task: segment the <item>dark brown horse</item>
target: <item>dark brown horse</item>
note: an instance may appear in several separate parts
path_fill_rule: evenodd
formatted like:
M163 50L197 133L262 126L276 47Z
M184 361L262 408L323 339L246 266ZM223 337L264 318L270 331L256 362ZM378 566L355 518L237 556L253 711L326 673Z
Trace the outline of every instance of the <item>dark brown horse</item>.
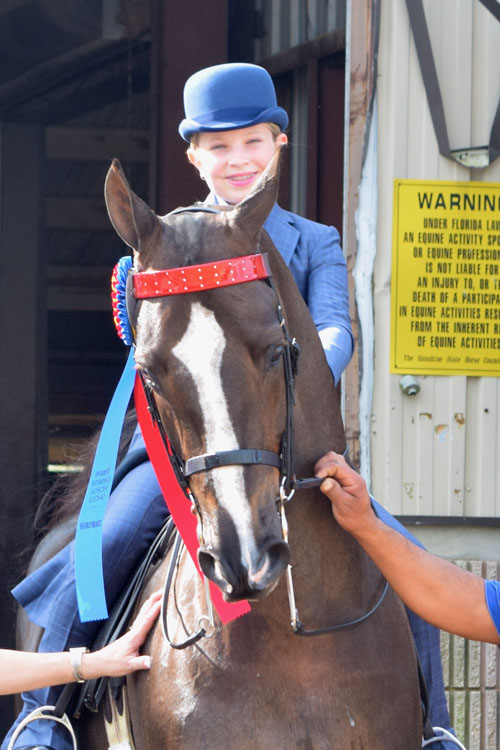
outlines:
M267 252L273 278L138 301L135 306L136 358L177 456L184 462L195 456L236 451L235 463L195 472L189 479L200 538L199 563L206 576L219 586L227 600L251 599L251 612L223 626L216 619L206 638L180 651L169 646L158 623L145 647L153 656L152 671L128 677L133 732L137 750L180 748L196 750L291 748L314 750L416 750L421 747L422 721L414 647L404 608L390 590L383 599L384 580L356 542L335 523L329 504L318 489L299 489L286 506L289 531L287 544L277 506L281 484L288 495L292 476L311 477L316 460L328 450L344 451L345 441L337 395L319 337L306 306L285 263L262 227L276 199L279 159L276 154L255 191L239 205L214 211L175 212L160 218L133 193L116 161L109 171L105 190L110 219L121 238L134 250L134 268L138 273L199 265ZM197 627L207 608L203 584L187 552L182 553L166 605L169 636L179 642ZM311 638L296 634L289 624L295 616L287 563L292 563L297 612L307 631L358 620L375 608L361 623ZM79 740L83 750L106 748L97 719L85 717ZM293 443L293 464L243 463L245 450L266 451L266 456L288 455L284 438ZM168 558L148 583L142 597L164 584ZM292 337L301 345L298 373L294 365Z
M272 465L230 465L195 473L189 481L196 503L201 544L198 560L205 574L219 585L227 599L252 599L252 612L212 631L211 636L184 650L171 649L157 626L148 647L154 657L152 671L129 678L133 731L138 750L169 747L215 750L222 748L335 748L339 750L416 750L421 746L422 725L414 650L405 611L391 591L374 613L359 625L315 637L300 637L292 631L284 570L292 560L297 609L306 628L317 629L356 619L374 607L384 589L381 576L354 540L336 525L328 502L318 489L299 490L287 506L289 545L284 541L276 501L280 493L280 471ZM286 265L262 226L276 199L279 156L275 157L254 193L237 206L214 213L183 212L160 218L132 192L117 163L110 168L106 185L106 199L111 220L121 238L133 249L135 270L142 272L208 263L261 252L267 253L285 322L279 317L275 292L265 280L138 302L136 313L136 361L153 390L158 412L180 459L228 450L257 449L279 454L287 424L286 366L287 332L298 340L301 349L293 409L294 473L299 477L311 477L315 461L330 448L343 453L345 440L336 391L316 329ZM167 608L171 640L183 640L207 610L202 582L186 552L180 560ZM149 583L144 595L162 583L164 567Z

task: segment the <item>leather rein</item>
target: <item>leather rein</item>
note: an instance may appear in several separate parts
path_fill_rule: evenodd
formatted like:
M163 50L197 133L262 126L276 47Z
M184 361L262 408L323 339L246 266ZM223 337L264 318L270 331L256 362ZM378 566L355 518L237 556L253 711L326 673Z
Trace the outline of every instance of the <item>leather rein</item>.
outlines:
M290 501L297 490L319 487L323 480L317 476L297 479L293 471L293 409L295 402L295 378L297 373L300 349L296 339L290 336L278 294L274 284L266 252L243 256L209 263L150 272L138 272L131 269L128 276L126 296L128 317L135 328L135 306L138 300L196 292L257 280L264 280L274 292L278 319L284 338L283 356L286 394L286 412L285 427L281 442L280 453L259 449L238 449L222 451L190 457L184 463L173 451L162 423L155 401L152 387L139 371L152 419L156 422L180 485L190 503L194 504L196 512L200 517L201 512L196 498L189 488L188 480L193 474L228 465L270 465L280 470L280 491L277 500L277 508L281 519L283 539L288 543L288 526L285 514L285 504ZM286 571L291 626L296 634L304 636L322 635L345 629L364 622L381 606L388 589L388 584L385 580L383 589L375 605L363 615L350 621L312 630L305 629L299 618L295 602L291 564ZM200 628L199 632L180 644L172 643L166 632L167 641L175 648L183 648L194 643L206 634L205 628ZM201 204L178 209L169 214L200 211L212 213L220 213L215 209ZM167 577L166 596L171 585L176 558L180 548L180 542L176 547L177 554L173 553L171 567ZM211 610L208 590L206 586L208 605Z

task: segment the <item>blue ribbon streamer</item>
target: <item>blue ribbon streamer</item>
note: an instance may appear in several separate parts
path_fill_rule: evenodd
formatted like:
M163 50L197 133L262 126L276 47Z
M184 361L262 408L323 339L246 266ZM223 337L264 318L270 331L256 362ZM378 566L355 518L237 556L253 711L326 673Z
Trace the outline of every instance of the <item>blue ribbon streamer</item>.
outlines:
M81 622L106 619L108 615L104 585L102 554L102 527L105 511L113 480L123 422L132 393L136 373L133 348L131 348L129 356L106 415L97 447L89 482L79 516L76 534L75 563L77 600Z

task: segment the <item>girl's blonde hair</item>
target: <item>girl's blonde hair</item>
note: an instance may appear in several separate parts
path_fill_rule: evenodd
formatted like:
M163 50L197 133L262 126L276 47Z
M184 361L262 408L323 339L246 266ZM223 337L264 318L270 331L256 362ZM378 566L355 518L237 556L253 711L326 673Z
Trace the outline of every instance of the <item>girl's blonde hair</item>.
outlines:
M280 135L282 131L279 125L275 123L267 122L262 124L264 124L268 126L271 131L274 139L276 139ZM190 145L188 150L197 148L199 144L199 139L200 133L193 133L190 137Z

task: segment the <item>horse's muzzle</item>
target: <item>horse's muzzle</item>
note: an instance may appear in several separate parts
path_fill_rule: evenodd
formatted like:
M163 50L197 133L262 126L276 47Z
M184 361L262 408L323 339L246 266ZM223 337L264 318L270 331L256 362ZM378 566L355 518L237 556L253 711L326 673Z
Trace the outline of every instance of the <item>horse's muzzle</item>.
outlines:
M252 600L263 599L273 590L290 561L290 547L284 540L272 544L264 551L256 564L248 566L239 561L233 560L215 555L213 551L206 548L200 547L198 554L199 564L204 574L220 588L226 601Z

